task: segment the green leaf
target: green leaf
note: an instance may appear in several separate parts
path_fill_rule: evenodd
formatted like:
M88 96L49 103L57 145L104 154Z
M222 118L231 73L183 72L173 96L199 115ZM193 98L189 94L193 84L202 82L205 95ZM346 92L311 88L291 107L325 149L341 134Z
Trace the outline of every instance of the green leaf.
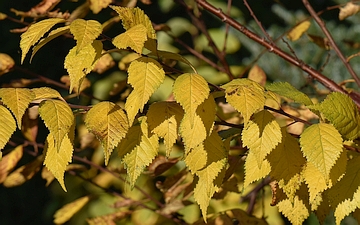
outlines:
M300 136L300 141L301 149L308 161L314 164L315 167L321 172L327 182L329 180L330 170L334 165L343 150L342 140L341 136L337 130L330 124L321 123L319 124L314 124L304 130L304 131Z
M54 219L53 223L54 222L56 224L63 224L72 218L72 216L76 213L82 208L84 207L86 203L90 200L90 197L89 196L85 196L65 205L61 208L55 212Z
M311 100L308 96L303 93L299 91L294 87L290 84L286 82L276 82L266 86L266 89L276 93L281 96L291 99L296 102L299 103L301 103L307 106L311 105L313 104Z
M5 107L1 105L0 106L0 131L0 150L2 150L5 146L16 129L16 122L9 110ZM2 154L0 151L0 153L0 157ZM1 161L1 157L0 158Z
M104 101L97 104L89 110L86 116L85 122L87 129L97 137L100 141L104 150L105 161L106 166L113 150L125 136L129 128L128 120L126 115L123 109L119 106L110 102Z
M101 34L102 30L102 26L99 22L94 20L90 20L76 19L70 25L70 32L74 35L74 39L77 41L76 48L76 54L78 54L84 47L89 45L90 44Z
M30 26L26 32L25 32L21 35L20 46L21 50L22 50L21 62L22 64L25 58L25 57L29 50L31 46L35 45L45 33L49 31L54 25L58 23L65 22L65 20L61 18L49 18L51 19L46 19L36 23Z
M346 140L353 140L359 137L360 125L359 126L360 119L359 112L357 107L350 97L344 94L338 92L334 92L329 94L323 102L309 107L310 109L314 109L320 111L334 126Z
M132 27L123 33L115 37L112 42L117 48L121 49L125 49L129 47L139 54L141 54L144 46L144 44L147 39L146 31L146 27L142 24L138 24L138 25Z

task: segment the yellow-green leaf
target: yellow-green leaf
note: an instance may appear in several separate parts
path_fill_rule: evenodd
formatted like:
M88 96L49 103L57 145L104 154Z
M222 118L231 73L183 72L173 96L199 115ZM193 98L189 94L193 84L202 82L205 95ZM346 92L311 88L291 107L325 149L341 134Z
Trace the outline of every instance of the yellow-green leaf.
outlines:
M175 81L173 86L173 90L174 96L177 102L181 104L185 111L185 113L189 114L189 118L192 126L195 114L195 113L199 105L204 102L205 99L208 98L210 90L206 81L202 76L197 74L186 73L179 76Z
M341 134L330 124L319 123L321 124L314 124L304 130L300 137L300 141L301 149L308 161L314 164L315 167L321 172L327 182L329 180L330 170L334 165L343 150Z
M74 122L74 116L70 107L64 102L60 100L47 100L40 103L39 108L39 114L52 135L53 135L56 149L59 150L64 137L69 133L72 126Z
M184 161L187 167L190 171L193 175L194 174L205 166L207 162L207 152L204 148L204 146L201 142L199 145L191 149L187 155L186 156Z
M165 78L165 73L160 64L155 60L151 58L146 57L142 57L133 61L130 65L128 69L128 83L131 84L134 89L130 94L127 99L125 105L126 111L131 125L138 111L142 111L145 104L150 98L151 96L161 84Z
M70 25L70 32L74 35L74 39L77 41L76 48L76 54L77 54L86 46L90 44L101 34L102 30L102 26L98 21L94 20L90 20L76 19Z
M136 124L129 128L129 129L126 135L120 142L117 148L118 154L119 157L121 158L125 155L133 150L136 146L140 144L142 135L140 124Z
M244 78L242 79L235 79L226 84L221 87L225 89L225 96L228 103L232 105L235 109L241 113L244 119L244 125L248 122L252 114L262 109L265 103L264 89L261 85L254 81Z
M357 107L350 97L344 94L337 92L330 93L322 103L308 107L311 109L319 110L325 117L325 118L329 120L345 139L349 140L353 140L359 137L360 127L359 123L360 119L359 112Z
M64 174L69 163L72 159L73 150L73 146L68 136L69 135L65 135L61 142L59 149L54 145L55 141L54 136L50 133L49 133L46 140L44 149L46 150L46 156L44 162L44 164L48 169L54 176L58 181L64 191L67 191L65 186L64 179Z
M248 122L245 126L242 132L242 139L243 145L248 147L250 151L255 155L258 167L260 168L261 165L266 156L281 142L282 136L281 129L279 125L272 114L265 110L255 114L253 119Z
M186 153L193 148L194 148L204 141L206 138L206 131L203 123L201 119L198 115L194 114L193 124L191 124L190 118L190 114L185 114L182 121L181 120L180 129L180 134L182 138L185 145L185 149Z
M150 132L155 134L164 139L164 143L166 147L166 154L169 158L172 147L176 141L178 134L179 125L183 116L184 112L180 105L175 102L158 102L152 104L149 109L147 115L149 128Z
M112 42L117 48L121 49L125 49L129 47L139 54L141 54L144 46L144 44L147 39L146 31L146 27L143 24L139 24L132 27L123 33L115 37Z
M140 125L142 133L141 140L139 144L129 153L123 157L123 162L127 170L131 187L134 187L135 183L137 179L143 171L145 167L149 165L153 160L158 153L159 144L157 135L148 136L148 125L145 116L139 118Z
M10 171L15 168L15 167L20 159L22 158L23 154L23 145L19 145L13 150L2 158L0 162L0 183L3 183L7 176Z
M214 97L210 94L208 98L201 104L198 107L196 111L196 114L200 116L200 117L203 122L204 126L206 130L206 134L209 135L213 132L212 131L213 128L216 115L216 105Z
M292 202L290 199L286 199L282 201L277 204L279 211L287 217L293 225L302 225L305 219L309 218L309 212L307 208L302 199L301 198L300 200L298 196L295 196L295 198Z
M16 129L16 122L9 110L5 107L1 105L0 106L0 131L0 149L1 151L5 146ZM0 150L0 159L0 161L2 157L1 156L2 154Z
M22 88L0 88L0 96L1 100L11 111L15 117L17 122L18 128L21 129L21 121L26 109L27 109L30 103L34 98L34 95L30 89Z
M65 22L65 20L61 18L49 18L51 19L46 19L36 23L30 26L26 32L25 32L21 35L20 46L21 50L22 50L21 62L22 64L25 58L25 57L29 50L31 46L35 45L45 33L49 31L54 25L58 23Z
M56 224L63 224L72 218L72 216L76 213L82 208L83 208L90 199L90 197L89 196L85 196L65 205L61 208L55 212L54 219L53 223L54 222Z
M35 88L31 89L34 94L34 100L43 99L49 99L56 98L64 100L60 94L57 90L47 87L41 87L39 88Z
M246 158L245 165L245 175L244 188L245 188L253 182L265 177L266 176L270 173L271 169L270 163L266 159L261 162L260 167L258 163L256 155L250 151Z
M307 31L311 24L309 21L304 21L296 26L287 34L287 38L292 41L296 41L297 40L301 37L303 33Z
M100 141L104 149L105 161L106 166L113 150L125 136L129 128L128 120L126 115L124 111L120 106L110 102L102 101L104 102L99 103L89 110L86 117L85 122L87 129L95 135Z
M306 95L298 90L290 84L286 82L276 82L266 86L266 89L276 93L281 96L291 99L296 102L299 103L301 103L307 106L313 104L310 98Z

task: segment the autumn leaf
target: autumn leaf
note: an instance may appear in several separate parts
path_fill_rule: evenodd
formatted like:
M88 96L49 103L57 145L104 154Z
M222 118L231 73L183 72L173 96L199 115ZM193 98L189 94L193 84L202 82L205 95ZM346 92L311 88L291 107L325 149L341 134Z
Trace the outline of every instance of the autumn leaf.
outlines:
M276 82L266 86L266 89L276 93L280 95L281 96L291 99L296 102L299 103L301 103L307 106L311 105L313 104L311 100L308 96L303 93L299 91L294 87L290 84L286 82Z
M0 183L3 183L11 170L13 170L23 155L23 145L19 145L9 153L2 158L0 162Z
M193 117L193 124L191 124L190 116L189 114L185 114L181 122L179 131L185 145L185 151L186 153L193 148L194 148L204 141L206 138L206 131L203 123L201 119L196 113Z
M94 20L90 20L76 19L70 24L70 32L74 35L74 39L77 41L75 54L76 53L77 54L86 46L90 44L101 34L102 30L102 26L99 22Z
M89 2L90 4L90 8L94 14L98 14L101 10L108 7L112 2L112 0L91 0Z
M263 160L260 165L258 164L256 154L250 151L246 158L245 165L245 174L244 189L249 186L252 182L259 180L270 174L271 169L271 166L268 160L266 159Z
M132 27L123 33L115 37L112 42L117 48L121 49L125 49L129 47L139 54L141 54L144 46L145 41L147 40L146 32L146 28L143 24L139 24L137 25Z
M0 149L1 151L3 149L8 142L10 138L16 129L16 122L13 116L7 108L1 105L0 106L0 125L1 123L0 130ZM2 157L2 154L0 150L0 161Z
M302 199L301 199L297 196L294 197L296 198L292 201L288 199L286 199L278 203L277 206L280 212L282 213L289 219L292 224L297 225L302 225L305 219L309 218L309 212L307 208Z
M55 212L54 217L54 221L52 221L56 224L63 224L72 218L72 216L76 213L87 204L90 199L90 197L89 196L85 196L65 205L61 208Z
M339 20L343 20L350 16L354 15L360 11L360 6L352 2L348 2L345 6L340 8L339 16Z
M309 21L304 21L296 26L287 34L287 38L292 41L296 41L297 40L301 37L303 33L307 31L311 24Z
M42 87L38 88L34 88L30 90L34 93L34 100L47 99L55 99L57 98L63 100L63 98L57 90L47 87Z

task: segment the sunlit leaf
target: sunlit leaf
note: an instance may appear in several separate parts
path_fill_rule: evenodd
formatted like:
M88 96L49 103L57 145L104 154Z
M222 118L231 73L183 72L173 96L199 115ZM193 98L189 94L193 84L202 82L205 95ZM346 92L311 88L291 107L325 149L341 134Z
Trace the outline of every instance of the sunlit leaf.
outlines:
M299 39L303 34L303 33L307 31L311 24L309 21L304 21L296 26L287 34L287 38L292 41L295 41Z
M193 175L194 174L205 166L207 162L207 152L205 149L203 144L201 142L200 144L190 150L190 151L186 156L184 162L185 162L187 167L190 171Z
M108 7L112 2L112 0L90 0L89 3L90 1L90 6L89 6L92 11L94 14L98 14L101 10Z
M112 42L117 48L121 49L125 49L129 47L139 54L141 54L144 46L145 41L147 40L146 32L146 28L143 24L139 24L132 27L123 33L115 37Z
M63 99L59 92L57 90L47 87L42 87L38 88L34 88L30 90L34 93L34 100L39 99L50 99L54 98Z
M245 175L244 188L245 188L253 182L259 180L263 178L269 174L271 170L271 168L270 164L267 159L263 160L260 165L258 164L257 159L255 153L249 152L249 153L246 158L245 165Z
M74 35L74 39L77 41L75 54L76 53L77 54L86 46L90 44L101 34L102 30L102 26L98 21L94 20L90 20L76 19L70 24L70 32Z
M7 108L1 105L0 106L0 131L0 150L2 150L5 146L16 129L16 122L13 116ZM0 161L1 159L1 151L0 153Z
M54 219L53 223L54 222L56 224L62 224L66 222L71 219L74 214L78 212L81 208L83 208L90 199L90 197L89 196L85 196L65 205L61 208L55 212Z
M293 225L302 225L305 219L309 218L309 212L306 206L303 201L297 196L295 196L294 202L290 201L292 200L286 199L282 201L277 204L279 211L283 213L290 221Z
M129 128L129 129L126 135L120 142L117 148L118 152L118 156L121 158L125 155L131 152L136 146L140 144L141 140L142 134L141 128L139 124L136 124Z
M15 168L15 167L23 155L23 145L19 145L9 153L2 158L0 162L0 183L3 183L7 176L10 171Z
M250 70L248 75L248 79L252 80L258 83L262 86L266 86L265 85L267 78L266 74L265 73L260 66L259 66L255 64Z
M339 16L339 20L343 20L350 16L354 15L360 11L360 6L351 2L347 2L347 4L343 7L340 8Z
M216 115L216 105L214 97L210 94L208 98L201 104L198 107L196 111L196 114L200 116L200 117L203 122L204 126L206 130L206 134L209 135L211 134L213 128Z
M193 120L193 124L191 124L190 118L189 114L185 114L182 121L181 120L180 129L180 134L182 138L185 145L185 151L187 152L191 149L196 147L197 146L203 141L206 139L206 131L203 123L201 119L196 113Z
M276 93L280 95L281 96L291 99L296 102L301 103L308 106L313 104L311 100L308 96L303 93L299 91L294 87L290 84L286 82L274 82L276 83L272 83L266 86L266 89Z

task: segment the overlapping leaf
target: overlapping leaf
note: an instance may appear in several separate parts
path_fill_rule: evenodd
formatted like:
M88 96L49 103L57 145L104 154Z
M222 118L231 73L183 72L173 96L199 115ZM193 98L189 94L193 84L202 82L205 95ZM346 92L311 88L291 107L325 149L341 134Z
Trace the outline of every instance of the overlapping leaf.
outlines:
M22 157L23 155L23 145L19 145L9 153L0 160L0 183L3 183L7 176L10 171L14 169L17 164Z
M196 111L196 114L200 116L200 117L203 122L204 126L206 130L206 134L209 135L213 132L212 131L214 124L216 113L216 104L213 96L210 94L208 98L201 104L198 107Z
M89 196L85 196L65 205L60 209L56 211L54 217L54 221L52 221L56 224L63 224L69 220L70 220L72 216L76 213L82 208L84 207L86 203L90 200L90 197Z
M165 73L160 64L156 60L146 57L142 57L133 61L130 65L128 69L128 83L131 84L134 89L133 90L128 97L125 104L125 108L128 115L129 121L131 125L138 111L142 111L145 104L150 98L151 96L164 80L165 78Z
M235 109L241 113L244 119L244 125L249 121L251 115L258 111L262 109L265 103L264 91L263 87L254 81L245 78L243 79L237 79L233 80L226 84L221 87L225 89L225 96L228 103L232 105Z
M301 198L300 200L298 196L295 196L294 202L288 199L286 199L282 201L277 204L278 207L280 212L284 214L290 221L293 225L302 225L305 219L309 218L309 212L307 208L302 199Z
M147 39L146 31L146 27L141 24L139 24L132 27L123 33L115 37L112 42L117 48L121 49L125 49L129 47L141 55L144 44Z
M0 96L1 100L11 111L15 117L17 122L18 128L21 129L21 121L26 109L27 109L30 103L34 98L34 95L30 89L22 88L1 88L0 91Z
M54 98L63 99L59 92L57 90L47 87L42 87L38 88L34 88L30 90L34 93L34 99L49 99Z
M69 133L72 126L74 122L74 116L70 107L64 102L60 100L47 100L40 103L39 108L39 113L46 126L50 132L53 136L55 144L55 148L59 151L62 142L65 136Z
M313 104L310 98L306 95L298 90L290 84L286 82L274 82L276 83L272 83L266 86L266 89L276 93L281 96L288 98L298 103L301 103L308 106Z
M5 107L1 105L0 106L0 125L1 123L0 130L0 149L1 151L3 149L16 129L16 122L9 110ZM0 150L0 159L1 159L2 154Z
M119 106L113 103L104 101L99 103L89 110L86 117L85 122L87 129L95 135L100 141L104 150L105 161L106 166L113 150L125 136L129 128L128 120L126 115L123 109Z
M267 159L263 160L260 165L258 164L256 154L250 151L246 158L245 165L245 175L244 188L245 188L253 182L259 180L270 174L271 169L271 166Z
M46 19L36 23L30 26L26 32L25 32L21 35L20 46L21 50L22 50L21 62L22 64L25 58L25 57L29 50L31 46L35 45L45 33L49 31L54 25L63 22L65 22L65 20L61 18L49 18L51 19Z
M184 161L187 167L190 171L193 175L194 174L205 166L207 162L207 152L204 147L203 143L200 143L200 144L191 149L187 155L186 156Z
M74 35L74 39L77 41L75 54L76 53L77 54L86 46L90 44L101 34L102 30L102 26L98 21L94 20L90 20L76 19L70 25L70 32Z
M90 1L90 6L89 6L92 11L94 14L98 14L101 10L108 7L112 2L112 0L90 0L89 3Z
M180 129L180 134L182 138L185 145L185 149L186 153L193 148L194 148L204 141L206 138L206 131L203 123L201 119L196 113L193 117L193 123L192 125L189 118L190 116L189 114L185 114L182 121L181 120Z

